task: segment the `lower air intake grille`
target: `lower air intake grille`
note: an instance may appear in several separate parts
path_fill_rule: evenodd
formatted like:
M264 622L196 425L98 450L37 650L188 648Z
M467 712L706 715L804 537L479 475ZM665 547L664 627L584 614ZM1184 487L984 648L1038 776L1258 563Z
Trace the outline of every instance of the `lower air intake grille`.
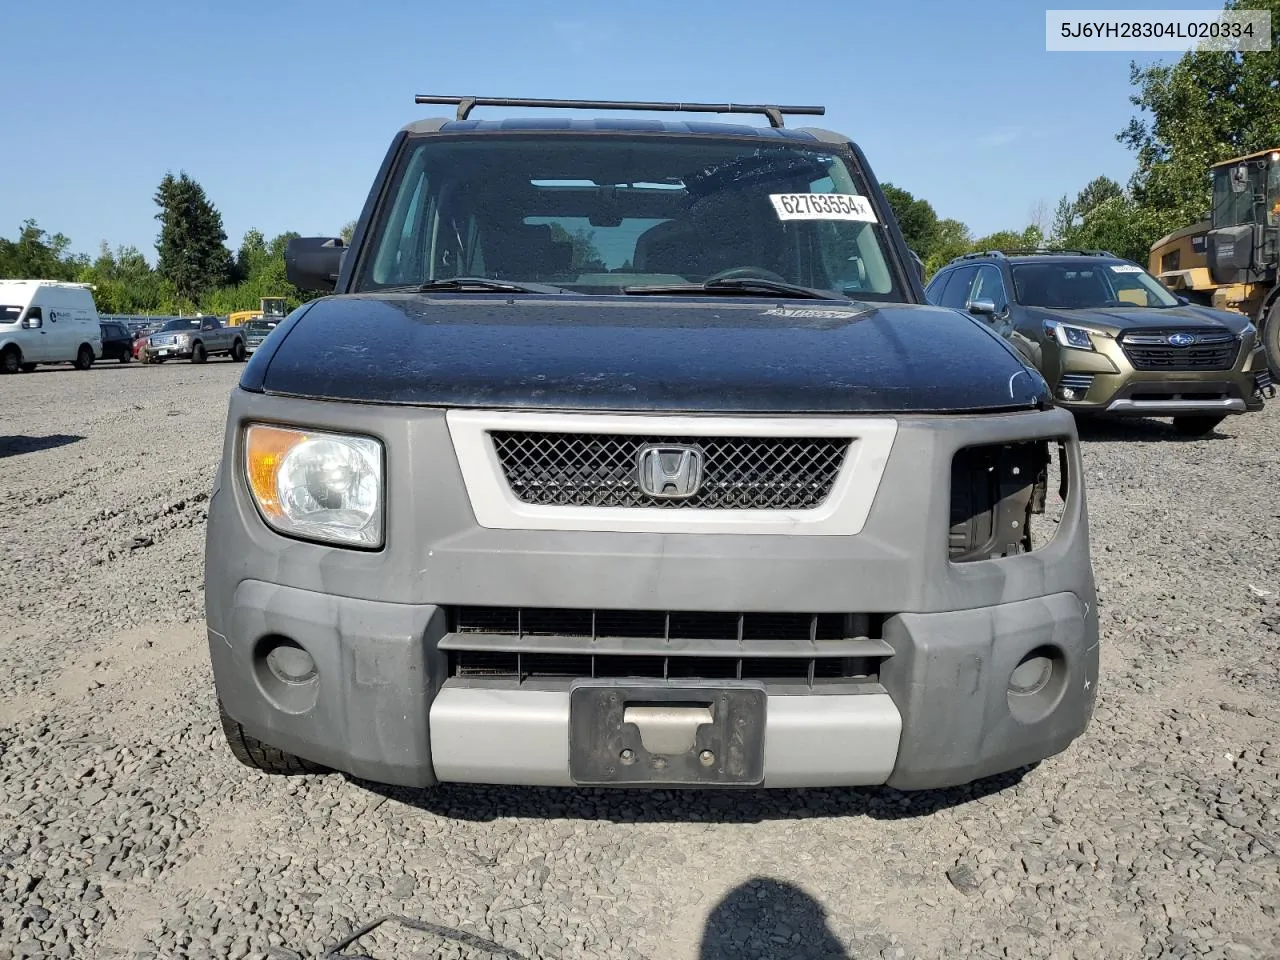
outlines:
M678 437L497 431L490 434L505 478L514 495L525 504L564 506L771 510L815 508L826 499L843 465L850 438L706 437ZM673 499L652 496L641 487L638 462L644 449L690 447L701 454L700 475L695 494Z
M893 650L879 638L884 615L852 614L735 613L490 607L461 607L451 612L450 633L441 644L448 658L451 678L491 678L522 681L541 678L756 679L778 683L863 682L877 679L879 662Z

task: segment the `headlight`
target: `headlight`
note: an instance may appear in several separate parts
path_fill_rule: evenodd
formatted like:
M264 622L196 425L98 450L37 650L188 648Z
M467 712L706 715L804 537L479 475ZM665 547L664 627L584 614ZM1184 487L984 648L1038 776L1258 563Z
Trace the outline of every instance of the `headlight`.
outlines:
M247 483L257 505L269 525L283 533L321 541L376 548L383 544L383 446L377 439L255 424L248 426L245 437Z
M175 342L181 344L185 344L190 342L191 338L190 334L180 334L175 337Z
M1055 321L1045 320L1044 329L1047 334L1052 334L1060 345L1064 347L1085 350L1094 350L1090 331L1084 328L1068 325Z
M1247 322L1239 335L1240 340L1251 336L1256 338L1257 330L1255 326L1251 322Z

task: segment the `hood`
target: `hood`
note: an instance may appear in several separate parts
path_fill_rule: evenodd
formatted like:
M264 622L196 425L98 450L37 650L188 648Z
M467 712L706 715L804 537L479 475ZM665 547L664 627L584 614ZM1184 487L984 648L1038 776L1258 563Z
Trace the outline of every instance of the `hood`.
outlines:
M1031 408L1049 400L1046 384L1007 344L976 320L951 309L920 305L756 298L629 297L363 294L326 297L299 309L252 358L240 384L246 389L303 397L377 403L493 408L731 413L954 412Z
M1026 311L1034 317L1052 318L1066 324L1081 325L1103 330L1113 335L1126 330L1156 329L1165 330L1192 329L1218 329L1238 335L1244 332L1249 320L1243 315L1197 305L1182 305L1168 308L1114 307L1083 310L1074 310L1028 307Z

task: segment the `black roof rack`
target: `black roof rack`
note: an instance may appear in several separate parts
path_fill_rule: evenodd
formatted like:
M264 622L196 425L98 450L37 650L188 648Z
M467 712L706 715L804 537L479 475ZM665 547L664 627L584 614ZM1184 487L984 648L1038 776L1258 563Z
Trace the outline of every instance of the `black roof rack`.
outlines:
M457 104L457 120L465 120L475 106L500 106L505 107L648 111L716 113L751 113L765 115L773 128L784 127L783 115L825 115L825 106L797 106L734 104L585 100L471 97L418 95L414 98L416 104Z
M1120 259L1117 255L1105 250L1089 249L1034 247L1036 248L1006 248L972 252L961 255L953 259L952 263L971 259L997 257L1026 256L1045 255L1043 256L1066 255L1093 256Z

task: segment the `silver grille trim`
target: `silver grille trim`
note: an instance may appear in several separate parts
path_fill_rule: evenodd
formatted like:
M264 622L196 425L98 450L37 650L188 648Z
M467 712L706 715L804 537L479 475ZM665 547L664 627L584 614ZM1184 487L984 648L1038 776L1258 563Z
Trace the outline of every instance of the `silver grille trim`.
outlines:
M481 527L500 529L676 533L732 533L810 535L851 535L862 531L897 433L897 421L886 417L774 417L543 413L449 410L446 420L473 511ZM688 446L716 443L730 469L716 474L708 457L708 487L687 501L660 504L639 491L634 473L621 471L627 453L655 439ZM579 449L564 438L606 438L603 461L581 456L559 472L547 467L548 451ZM787 453L798 437L807 445L811 455L800 470L786 469ZM758 468L761 463L784 464L763 478ZM522 445L510 443L505 434L525 435ZM534 449L532 460L519 452Z

